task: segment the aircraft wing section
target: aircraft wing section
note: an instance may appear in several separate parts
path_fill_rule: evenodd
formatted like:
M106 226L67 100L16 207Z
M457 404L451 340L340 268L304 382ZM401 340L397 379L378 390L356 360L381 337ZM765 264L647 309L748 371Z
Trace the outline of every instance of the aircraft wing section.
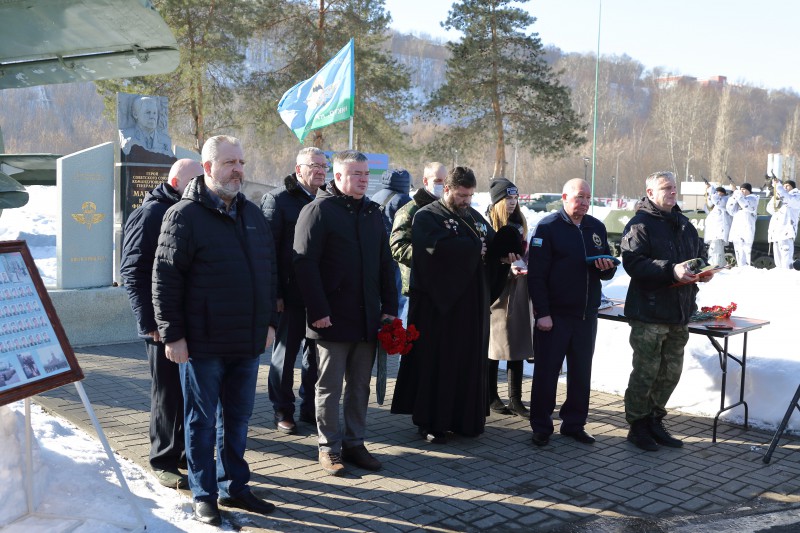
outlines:
M33 153L27 154L0 154L0 171L5 173L23 185L56 185L57 181L57 159L62 156L55 154Z
M26 87L47 84L86 81L167 73L173 71L179 65L179 52L177 43L168 26L148 0L3 0L0 4L0 89Z

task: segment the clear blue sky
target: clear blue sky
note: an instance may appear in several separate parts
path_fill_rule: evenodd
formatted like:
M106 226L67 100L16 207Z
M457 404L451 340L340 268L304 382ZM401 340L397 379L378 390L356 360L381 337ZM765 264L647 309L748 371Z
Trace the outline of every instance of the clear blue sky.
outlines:
M670 72L703 78L716 75L727 75L729 83L743 82L768 89L789 88L800 94L800 0L602 0L602 13L600 33L600 56L626 54L642 63L648 70L659 66ZM538 19L531 29L537 32L545 45L552 44L567 52L594 53L597 48L599 0L533 0L518 4ZM403 32L424 33L447 40L458 40L459 32L445 32L438 23L444 21L452 4L450 0L386 0L385 4L393 19L392 27Z

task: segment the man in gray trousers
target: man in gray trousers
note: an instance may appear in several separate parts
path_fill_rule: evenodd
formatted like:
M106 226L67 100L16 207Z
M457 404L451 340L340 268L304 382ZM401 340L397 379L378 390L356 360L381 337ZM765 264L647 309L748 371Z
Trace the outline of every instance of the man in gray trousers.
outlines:
M371 370L375 357L377 335L382 319L393 319L397 313L398 304L393 262L379 205L364 196L370 179L367 157L360 152L349 150L333 155L334 180L321 186L314 201L302 209L295 230L294 248L295 254L294 265L297 278L305 281L299 286L307 311L307 337L316 341L316 353L319 373L316 388L316 420L318 429L320 466L330 475L342 475L345 471L342 460L374 472L383 466L365 449L364 442ZM344 429L340 429L338 408L343 393Z

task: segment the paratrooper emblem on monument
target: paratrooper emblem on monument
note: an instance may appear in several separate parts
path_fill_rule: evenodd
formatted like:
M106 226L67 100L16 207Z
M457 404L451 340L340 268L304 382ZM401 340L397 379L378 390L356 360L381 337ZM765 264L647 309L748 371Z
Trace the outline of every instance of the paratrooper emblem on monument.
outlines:
M86 225L87 229L91 230L91 226L98 223L105 219L105 214L97 212L96 204L90 201L86 201L81 205L82 213L74 213L70 215L80 224Z

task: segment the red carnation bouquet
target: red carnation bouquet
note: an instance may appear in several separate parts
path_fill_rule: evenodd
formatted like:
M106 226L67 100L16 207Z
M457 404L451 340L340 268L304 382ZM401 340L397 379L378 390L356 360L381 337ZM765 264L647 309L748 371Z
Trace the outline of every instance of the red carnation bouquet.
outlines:
M700 321L714 319L723 319L730 318L733 312L737 310L737 304L731 301L730 305L724 307L719 305L701 307L700 311L696 311L691 317L691 321Z
M395 318L391 320L386 319L378 333L378 339L383 349L388 354L393 354L405 355L411 350L413 341L419 339L419 332L413 324L409 325L407 329L403 327L402 319Z

